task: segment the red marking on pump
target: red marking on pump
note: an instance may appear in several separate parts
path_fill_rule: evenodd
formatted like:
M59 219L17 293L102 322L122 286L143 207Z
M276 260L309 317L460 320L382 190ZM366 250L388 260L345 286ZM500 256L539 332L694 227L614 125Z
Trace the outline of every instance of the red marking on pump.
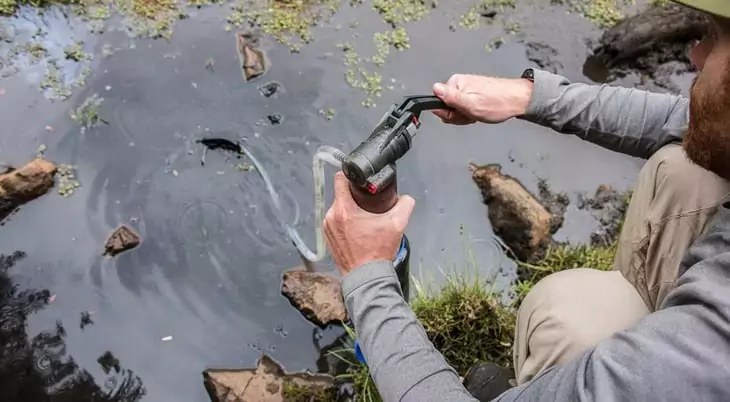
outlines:
M412 118L412 120L415 125L419 125L420 124L418 119L417 116L414 115Z
M368 191L372 194L376 194L377 192L377 187L373 184L368 184L367 187Z

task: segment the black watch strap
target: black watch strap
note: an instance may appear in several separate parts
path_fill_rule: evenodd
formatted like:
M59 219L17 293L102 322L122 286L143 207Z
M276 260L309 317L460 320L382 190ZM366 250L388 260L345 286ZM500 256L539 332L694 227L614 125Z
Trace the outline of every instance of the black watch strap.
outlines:
M534 70L531 68L529 68L525 70L522 75L521 78L526 79L532 82L534 82Z

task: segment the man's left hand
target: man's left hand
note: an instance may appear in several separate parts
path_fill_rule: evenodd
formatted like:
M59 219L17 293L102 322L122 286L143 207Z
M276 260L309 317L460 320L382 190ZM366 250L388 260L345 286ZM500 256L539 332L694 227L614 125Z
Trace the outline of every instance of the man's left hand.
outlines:
M400 196L395 206L388 212L381 214L374 214L361 209L353 199L350 191L349 182L342 172L338 172L335 177L335 200L325 216L323 227L327 242L334 261L344 276L357 267L368 262L380 260L394 260L399 249L403 234L415 205L415 200L408 195Z

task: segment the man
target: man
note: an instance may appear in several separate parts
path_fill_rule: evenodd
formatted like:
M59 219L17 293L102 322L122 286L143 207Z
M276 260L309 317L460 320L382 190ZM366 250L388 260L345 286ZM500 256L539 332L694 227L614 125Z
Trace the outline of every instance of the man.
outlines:
M520 80L457 75L444 84L434 84L434 93L456 110L436 112L445 122L453 124L496 123L517 117L569 133L613 150L649 159L641 172L621 235L613 273L580 268L545 277L528 295L519 310L515 344L515 364L518 386L499 395L499 401L568 400L730 400L730 169L730 3L724 0L678 0L711 15L712 32L693 49L692 60L700 70L692 88L690 100L665 94L653 94L632 89L572 84L560 76L530 69ZM392 262L415 201L404 195L390 212L378 216L359 209L351 198L345 177L336 175L336 198L325 219L325 232L334 259L344 276L343 295L375 383L386 401L473 401L454 372L435 349L400 293Z

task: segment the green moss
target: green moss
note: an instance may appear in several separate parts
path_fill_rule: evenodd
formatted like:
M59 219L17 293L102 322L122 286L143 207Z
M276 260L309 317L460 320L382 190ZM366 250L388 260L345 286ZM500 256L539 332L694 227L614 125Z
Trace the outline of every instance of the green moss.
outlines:
M298 385L292 381L287 381L284 385L283 393L284 401L289 402L330 402L336 400L336 389L332 388L331 389L319 390L314 391L306 387Z

